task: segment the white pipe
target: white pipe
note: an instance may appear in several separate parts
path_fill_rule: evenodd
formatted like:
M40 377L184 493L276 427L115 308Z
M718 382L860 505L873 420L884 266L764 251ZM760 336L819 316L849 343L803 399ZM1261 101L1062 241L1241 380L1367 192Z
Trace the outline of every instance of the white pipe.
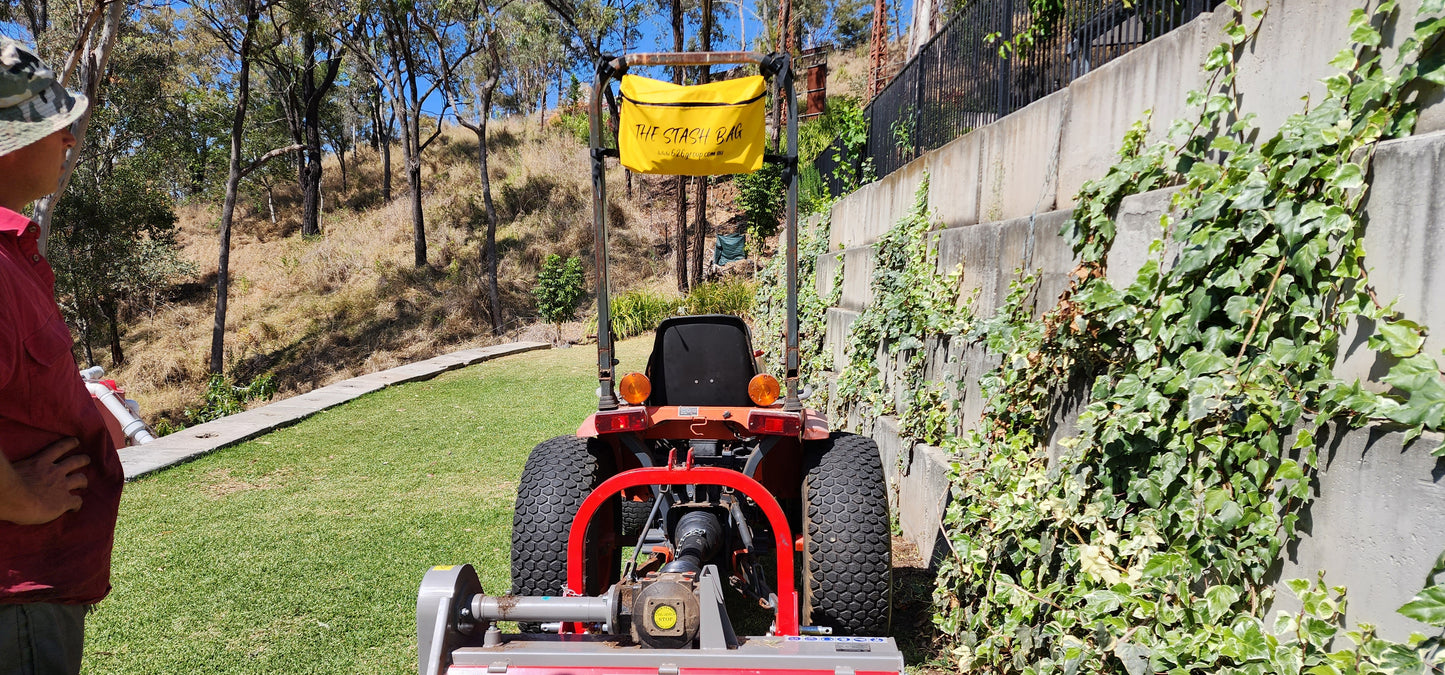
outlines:
M137 414L138 406L135 402L126 400L116 391L99 381L104 375L104 370L98 366L81 371L87 390L104 405L107 410L122 427L123 435L137 445L157 440L150 428ZM135 406L134 411L131 406Z

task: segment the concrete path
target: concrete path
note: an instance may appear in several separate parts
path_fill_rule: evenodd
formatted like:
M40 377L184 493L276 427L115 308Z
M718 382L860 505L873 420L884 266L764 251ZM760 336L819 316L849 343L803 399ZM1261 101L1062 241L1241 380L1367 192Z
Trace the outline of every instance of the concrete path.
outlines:
M392 385L429 379L442 373L504 356L551 347L545 342L516 342L505 344L464 350L346 380L297 396L179 431L147 444L119 449L127 481L195 458L221 448L242 442L295 423L316 413Z

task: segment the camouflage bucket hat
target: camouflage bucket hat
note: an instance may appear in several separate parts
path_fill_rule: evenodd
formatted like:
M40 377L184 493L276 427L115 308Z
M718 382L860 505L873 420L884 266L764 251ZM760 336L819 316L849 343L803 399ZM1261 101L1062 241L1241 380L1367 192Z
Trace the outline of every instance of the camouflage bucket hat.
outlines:
M69 125L84 113L89 103L85 95L69 93L57 81L56 73L24 46L8 38L0 37L0 155L7 154L36 142Z

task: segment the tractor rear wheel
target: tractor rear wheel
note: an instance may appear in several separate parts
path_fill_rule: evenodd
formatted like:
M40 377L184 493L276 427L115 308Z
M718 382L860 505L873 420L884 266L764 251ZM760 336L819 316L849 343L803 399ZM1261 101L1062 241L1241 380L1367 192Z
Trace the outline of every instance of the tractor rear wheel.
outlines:
M851 636L886 636L891 618L891 529L885 477L878 447L871 438L835 432L828 440L805 442L805 475L802 487L804 540L803 563L803 619L813 625L834 627L839 634Z
M621 504L620 518L621 526L621 534L624 539L623 543L630 546L648 525L648 517L651 513L656 499L650 498L643 501L624 499Z
M512 593L516 595L561 595L567 580L567 545L570 529L582 503L593 490L614 473L613 453L603 442L561 435L537 445L528 457L519 482L513 520L511 560ZM619 522L618 499L614 497L606 502L592 518L586 536L584 568L584 594L599 595L620 576L620 549L617 545L615 527Z

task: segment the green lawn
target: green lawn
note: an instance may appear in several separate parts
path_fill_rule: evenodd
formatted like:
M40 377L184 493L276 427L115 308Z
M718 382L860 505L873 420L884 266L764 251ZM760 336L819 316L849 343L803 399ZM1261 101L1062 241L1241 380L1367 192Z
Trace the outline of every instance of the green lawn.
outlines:
M415 673L414 595L424 571L433 564L471 562L478 567L484 589L497 593L507 589L511 515L516 481L531 446L546 438L571 432L595 405L595 348L583 347L518 355L372 394L261 438L127 485L121 507L113 567L114 591L90 618L87 631L86 673ZM639 338L619 345L620 372L642 369L651 341Z

